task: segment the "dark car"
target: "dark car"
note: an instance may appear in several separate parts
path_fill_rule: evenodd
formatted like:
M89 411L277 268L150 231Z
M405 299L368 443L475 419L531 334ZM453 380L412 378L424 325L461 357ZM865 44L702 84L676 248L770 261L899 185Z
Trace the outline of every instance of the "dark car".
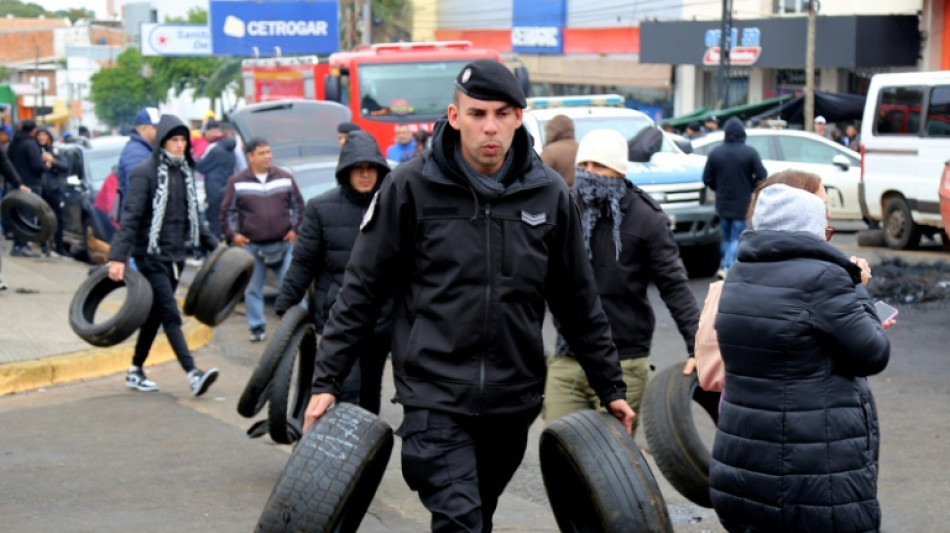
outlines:
M67 178L64 194L63 221L64 231L63 239L69 253L73 258L98 264L106 262L109 246L115 230L107 212L95 208L96 197L109 175L117 164L122 150L128 140L126 136L109 136L92 139L86 143L57 144L56 148L57 154L68 162L70 173Z

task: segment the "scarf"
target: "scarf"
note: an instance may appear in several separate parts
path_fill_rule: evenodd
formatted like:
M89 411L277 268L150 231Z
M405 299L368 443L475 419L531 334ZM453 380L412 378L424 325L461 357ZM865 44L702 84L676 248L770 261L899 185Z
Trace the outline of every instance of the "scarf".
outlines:
M592 233L598 222L603 217L611 218L613 225L613 239L615 246L615 257L618 261L621 250L620 229L622 218L620 202L627 193L627 182L625 178L616 178L600 176L577 168L572 193L580 209L583 235L589 258L592 258L590 243Z
M461 172L468 182L475 194L484 200L492 200L501 196L505 190L504 179L509 172L513 164L513 150L509 150L506 156L503 164L499 171L490 176L485 176L473 168L465 159L461 152L461 147L457 145L454 152L454 159Z
M186 162L184 157L175 157L163 148L159 153L159 162L157 170L158 183L152 203L153 212L150 226L147 253L151 255L160 255L161 251L159 243L168 200L168 192L169 168L178 168L184 177L187 197L188 217L190 229L192 246L196 246L199 241L199 225L197 196L195 183L191 168Z

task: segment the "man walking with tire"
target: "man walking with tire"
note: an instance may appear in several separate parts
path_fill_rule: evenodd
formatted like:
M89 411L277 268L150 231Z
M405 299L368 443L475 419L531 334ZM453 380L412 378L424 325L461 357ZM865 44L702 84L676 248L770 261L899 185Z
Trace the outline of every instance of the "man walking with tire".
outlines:
M392 358L396 387L395 401L403 405L405 417L397 433L402 439L402 475L432 515L431 529L437 532L490 531L498 499L523 458L530 426L540 411L546 367L541 331L547 302L601 400L629 431L634 415L626 401L620 366L584 247L576 211L562 177L540 161L521 122L526 100L513 73L495 60L477 60L466 65L456 77L454 101L434 129L431 151L399 165L382 185L364 216L337 299L331 310L316 357L312 396L304 423L309 428L339 396L343 377L364 351L385 301L394 297Z
M52 154L44 154L41 149L36 139L37 130L35 122L31 120L25 120L20 123L20 129L15 133L8 152L9 158L24 185L35 194L42 197L43 193L42 180L43 175L49 168L53 159ZM14 237L14 249L10 252L12 256L31 257L39 257L40 254L32 250L26 241L19 237Z
M143 367L158 330L161 326L183 369L187 373L190 390L195 397L205 393L218 376L216 367L204 372L196 367L181 328L182 320L175 294L186 256L199 244L209 251L218 246L218 239L200 222L197 195L193 174L194 163L190 154L189 130L181 120L171 115L163 115L158 122L155 149L148 160L134 169L129 180L128 196L125 201L119 227L111 244L109 255L109 278L122 282L129 257L134 257L137 268L147 279L153 291L153 303L148 318L139 331L131 366L126 375L126 387L145 392L158 391L158 384L146 378Z
M221 208L221 225L228 240L237 246L245 248L254 258L255 264L252 277L245 292L245 304L251 342L259 342L265 339L266 323L264 315L263 286L268 268L274 270L281 284L291 262L293 244L303 217L304 208L303 199L291 174L273 165L273 157L269 142L260 138L251 138L245 147L249 167L228 179Z

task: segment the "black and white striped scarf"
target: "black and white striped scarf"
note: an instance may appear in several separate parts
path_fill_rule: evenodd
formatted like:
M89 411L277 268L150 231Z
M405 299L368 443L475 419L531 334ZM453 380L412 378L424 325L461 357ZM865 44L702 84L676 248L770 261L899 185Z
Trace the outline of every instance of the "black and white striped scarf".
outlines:
M584 238L589 258L592 258L590 243L593 230L600 218L608 218L612 220L612 234L615 247L615 256L618 261L621 250L620 229L623 215L620 206L620 202L627 193L627 183L625 178L617 178L601 176L577 168L572 193L581 212L581 220Z
M184 157L177 157L162 148L159 153L159 164L157 169L158 183L152 203L153 212L149 232L149 238L147 251L148 255L160 255L161 251L159 244L160 236L168 200L168 175L169 167L178 168L184 177L187 197L188 217L191 236L191 246L197 246L199 242L199 224L197 195L195 182L192 171Z

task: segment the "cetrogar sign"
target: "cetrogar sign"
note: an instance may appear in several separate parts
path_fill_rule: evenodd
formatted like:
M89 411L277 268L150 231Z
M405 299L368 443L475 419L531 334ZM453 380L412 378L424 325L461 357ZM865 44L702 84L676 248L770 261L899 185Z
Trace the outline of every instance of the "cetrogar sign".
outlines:
M339 51L338 17L338 1L316 0L286 1L282 0L257 1L235 0L211 0L210 5L210 20L213 54L240 56L262 56L312 54L326 54Z

